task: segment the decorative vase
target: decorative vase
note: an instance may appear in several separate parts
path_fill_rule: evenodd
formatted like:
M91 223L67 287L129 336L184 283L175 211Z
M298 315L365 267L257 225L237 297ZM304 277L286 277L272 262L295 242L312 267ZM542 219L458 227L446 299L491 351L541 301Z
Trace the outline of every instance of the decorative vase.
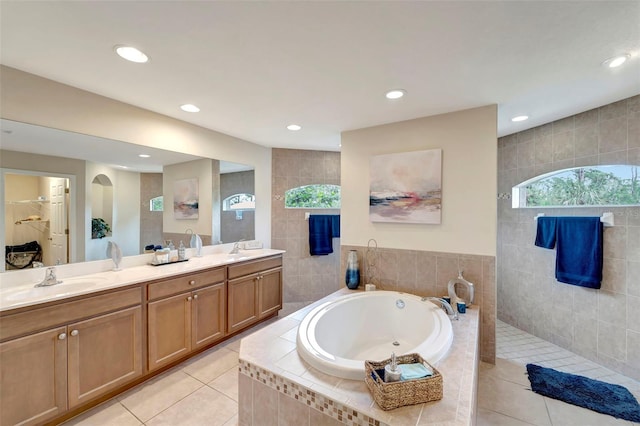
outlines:
M359 285L360 277L360 273L357 254L357 250L350 250L348 254L346 271L346 275L345 279L346 285L349 289L357 289Z

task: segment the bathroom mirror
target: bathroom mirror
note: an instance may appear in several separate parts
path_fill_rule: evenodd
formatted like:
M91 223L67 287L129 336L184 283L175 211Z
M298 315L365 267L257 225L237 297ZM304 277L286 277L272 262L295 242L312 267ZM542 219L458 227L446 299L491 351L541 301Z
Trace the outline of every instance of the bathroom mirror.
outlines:
M0 147L0 201L3 205L4 232L0 236L0 243L6 255L6 246L17 246L36 240L42 248L44 265L104 259L107 241L116 241L126 255L135 255L144 252L144 246L161 244L168 239L189 241L186 233L190 230L202 234L205 244L227 243L240 239L250 240L256 237L252 211L245 211L242 220L236 220L234 211L232 221L227 220L221 201L221 192L254 193L253 167L246 165L148 147L2 119L0 123L2 141ZM209 228L204 227L196 220L176 220L173 216L173 183L182 178L198 178L201 189L201 209L210 210ZM111 219L104 218L110 229L103 238L92 238L92 220L99 209L101 217L111 215ZM52 201L51 189L47 188L48 182L54 179L64 182L62 192L66 205L60 206ZM65 256L51 256L53 238L68 243L59 245ZM4 262L3 271L13 269ZM107 199L111 200L111 207L104 207ZM221 233L220 227L233 231ZM15 223L19 221L27 224L20 227ZM59 229L59 234L54 235L54 228ZM163 208L158 210L159 199Z
M569 168L555 171L535 177L512 187L512 208L547 208L570 207L615 207L640 206L640 165L598 165Z

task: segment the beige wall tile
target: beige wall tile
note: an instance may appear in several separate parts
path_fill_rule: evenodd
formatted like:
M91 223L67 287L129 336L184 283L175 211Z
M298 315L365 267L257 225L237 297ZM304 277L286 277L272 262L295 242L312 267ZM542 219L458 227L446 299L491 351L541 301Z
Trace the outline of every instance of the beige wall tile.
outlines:
M275 390L261 383L254 381L253 384L253 424L263 426L278 426L278 392Z
M602 355L618 360L622 360L626 359L626 331L624 327L619 326L605 322L598 321L598 355L600 359Z
M310 408L306 404L281 393L278 393L278 425L292 425L301 426L310 425Z
M619 117L600 121L599 130L599 152L603 153L623 150L627 149L627 120L626 116Z
M627 114L627 100L626 99L606 105L599 108L599 115L600 121L608 120L614 118L624 116Z

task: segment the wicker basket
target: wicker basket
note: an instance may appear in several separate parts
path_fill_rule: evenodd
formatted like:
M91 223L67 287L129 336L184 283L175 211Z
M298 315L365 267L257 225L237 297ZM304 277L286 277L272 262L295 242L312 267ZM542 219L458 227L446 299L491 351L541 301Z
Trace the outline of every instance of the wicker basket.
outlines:
M391 358L379 362L373 361L365 361L365 381L376 403L384 410L389 410L408 405L418 404L431 401L439 400L443 398L443 378L439 371L426 362L419 354L414 353L396 357L398 364L423 363L433 370L433 376L418 379L386 383L383 379L383 371L385 366L391 362Z

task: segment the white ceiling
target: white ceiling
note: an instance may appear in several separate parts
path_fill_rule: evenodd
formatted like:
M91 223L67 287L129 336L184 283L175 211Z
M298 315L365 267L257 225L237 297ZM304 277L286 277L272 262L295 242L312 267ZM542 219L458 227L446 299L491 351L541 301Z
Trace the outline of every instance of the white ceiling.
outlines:
M252 2L174 1L4 1L0 2L0 63L266 146L308 149L337 150L343 131L492 104L498 104L498 135L510 134L640 93L640 2L584 1L356 2L336 1ZM152 57L148 64L135 64L120 59L112 50L117 43L136 46ZM600 64L606 59L628 51L632 59L622 68L608 69ZM408 94L402 100L386 101L383 93L392 88L404 88ZM190 102L202 108L196 115L180 111L178 106ZM510 117L524 113L532 118L524 123L511 123ZM285 129L290 122L304 127L295 133Z

